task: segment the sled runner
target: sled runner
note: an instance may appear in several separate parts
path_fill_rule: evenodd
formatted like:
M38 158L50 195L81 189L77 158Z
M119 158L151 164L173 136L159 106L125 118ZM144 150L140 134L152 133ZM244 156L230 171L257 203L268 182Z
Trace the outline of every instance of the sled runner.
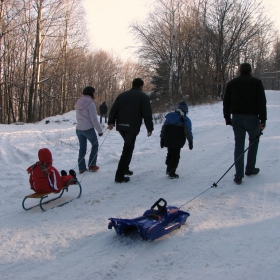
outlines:
M72 179L68 181L67 185L63 188L61 189L60 193L48 192L50 193L35 193L25 196L25 197L22 202L22 206L24 210L29 210L35 207L40 206L40 209L41 207L42 211L46 211L48 209L45 209L43 205L44 205L50 202L58 199L61 198L65 191L68 192L68 189L70 186L71 183L71 188L72 190L73 186L78 186L79 190L79 192L78 196L64 202L49 209L62 206L80 197L82 192L82 188L78 180L74 179ZM25 201L29 198L35 198L40 199L40 203L33 206L27 208L25 205ZM51 195L57 195L53 198L46 200L50 194Z
M140 234L143 240L154 240L165 235L184 224L186 220L190 215L188 212L185 212L174 206L167 206L167 202L162 198L158 199L151 208L151 209L144 212L143 216L138 217L133 219L129 219L109 218L110 221L108 225L108 229L112 229L114 227L118 235L125 235L133 230L137 230ZM160 204L163 203L163 205Z

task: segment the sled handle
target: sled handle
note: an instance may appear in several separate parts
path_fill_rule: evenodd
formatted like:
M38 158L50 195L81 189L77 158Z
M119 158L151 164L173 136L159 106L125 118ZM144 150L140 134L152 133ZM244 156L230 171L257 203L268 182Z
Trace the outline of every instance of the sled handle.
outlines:
M155 202L152 206L151 209L152 213L157 214L158 214L164 211L166 207L167 203L165 199L161 198ZM161 202L165 203L162 205L160 205ZM157 208L157 209L154 208L158 207Z

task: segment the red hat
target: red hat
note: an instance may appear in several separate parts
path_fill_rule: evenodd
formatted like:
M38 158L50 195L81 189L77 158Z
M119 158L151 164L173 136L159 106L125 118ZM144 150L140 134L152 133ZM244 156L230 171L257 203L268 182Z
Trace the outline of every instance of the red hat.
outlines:
M52 161L52 156L51 151L47 148L42 148L44 149L40 149L38 152L39 161L42 163L44 163L48 165L51 165L53 160Z

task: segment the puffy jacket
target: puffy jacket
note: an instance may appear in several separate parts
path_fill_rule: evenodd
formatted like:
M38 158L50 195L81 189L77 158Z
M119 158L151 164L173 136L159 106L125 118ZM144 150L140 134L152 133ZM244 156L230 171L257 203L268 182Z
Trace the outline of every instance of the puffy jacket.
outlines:
M29 181L30 183L31 189L38 193L61 192L62 187L66 186L67 182L74 178L70 175L64 176L60 176L60 175L56 168L52 166L52 155L48 148L42 148L38 152L39 161L34 164L27 169L27 171L30 175Z
M163 124L160 136L162 138L164 147L173 148L181 148L185 145L186 139L190 142L193 141L192 126L191 120L186 116L184 116L184 114L181 110L177 109L175 110L177 111L168 113L165 117L166 119L164 124Z
M251 76L250 74L243 74L238 77L232 80L227 84L223 102L223 108L224 118L227 120L231 118L231 114L244 114L255 115L259 117L261 123L265 123L267 118L266 105L266 98L264 88L261 80Z
M79 98L76 104L76 114L77 124L76 128L83 131L88 130L94 127L97 131L99 135L103 132L98 120L97 116L96 107L94 101L92 97L88 95L84 95L80 98Z
M116 125L116 130L121 131L125 131L130 132L137 135L139 134L143 119L148 132L152 132L154 128L153 129L153 125L152 112L149 97L143 92L139 88L133 87L131 90L121 93L116 99L110 111L108 122L110 124Z

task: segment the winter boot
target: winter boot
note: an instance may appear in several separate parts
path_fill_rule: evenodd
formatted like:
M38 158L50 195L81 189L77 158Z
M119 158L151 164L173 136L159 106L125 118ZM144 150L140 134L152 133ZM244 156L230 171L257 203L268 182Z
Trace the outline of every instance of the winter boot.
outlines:
M67 174L68 173L64 170L61 170L61 176L66 176Z
M125 175L129 175L129 176L133 175L133 171L131 171L128 169L126 170L125 171Z
M69 171L69 175L72 175L74 179L78 179L76 177L76 172L72 169L70 170Z
M169 177L172 179L178 179L179 177L179 175L174 172L176 171L171 171L173 172L169 172Z

